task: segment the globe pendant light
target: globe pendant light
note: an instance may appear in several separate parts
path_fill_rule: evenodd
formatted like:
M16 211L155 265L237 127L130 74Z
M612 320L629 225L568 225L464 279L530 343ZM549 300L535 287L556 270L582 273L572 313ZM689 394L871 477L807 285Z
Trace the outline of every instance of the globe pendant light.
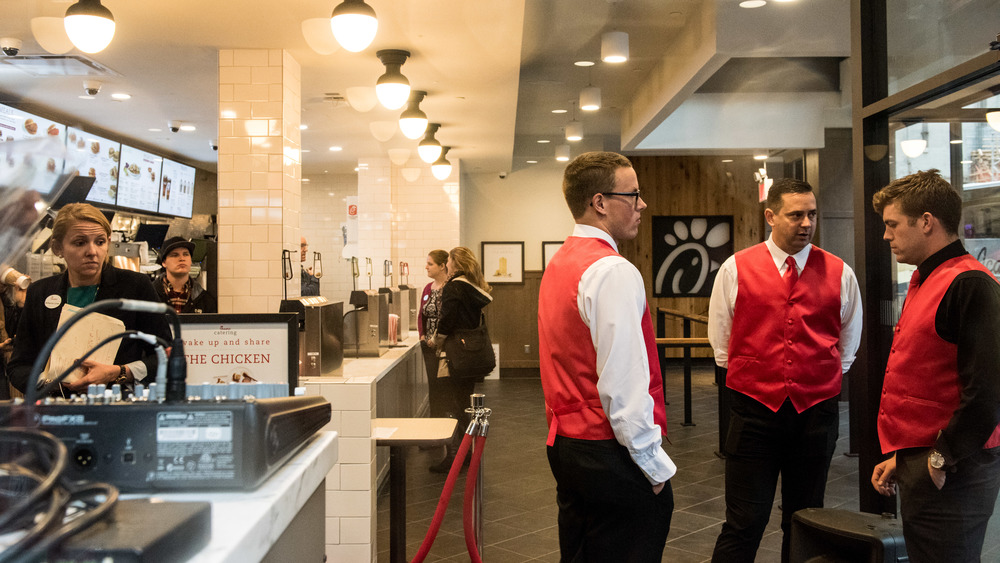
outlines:
M115 23L112 13L97 0L80 0L67 9L63 22L70 41L80 50L87 53L96 53L101 51L109 45L115 33Z
M418 145L418 154L421 160L428 164L434 163L440 156L442 152L441 145L434 136L440 125L432 123L427 125L427 131L424 138Z
M346 0L334 9L330 22L333 34L339 44L345 49L352 52L360 52L369 46L373 41L378 29L378 21L374 10L362 0Z
M452 165L446 158L446 154L451 147L442 147L442 152L440 156L431 166L432 175L438 180L442 181L446 179L451 175L452 169Z
M986 118L988 123L990 127L999 132L1000 132L1000 111L991 111L986 113Z
M925 134L920 137L922 138L914 139L909 139L909 133L910 125L904 128L907 132L907 139L900 142L900 147L905 156L912 158L916 158L923 154L928 145Z
M426 95L426 91L411 91L409 105L405 111L401 114L399 121L399 127L405 137L415 140L422 137L427 127L428 119L426 114L419 108L419 104Z
M393 110L401 108L406 102L410 94L410 85L408 80L401 72L401 66L410 55L409 51L395 49L379 50L376 55L385 66L387 71L378 79L376 86L376 95L383 106L387 109Z

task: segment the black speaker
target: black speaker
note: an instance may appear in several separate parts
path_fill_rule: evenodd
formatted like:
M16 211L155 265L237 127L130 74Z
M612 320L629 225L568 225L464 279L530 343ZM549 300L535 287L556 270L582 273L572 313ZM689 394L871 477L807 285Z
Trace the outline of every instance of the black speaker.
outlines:
M900 563L908 561L902 530L902 524L899 520L872 514L835 509L810 508L797 511L792 518L789 556L791 563Z

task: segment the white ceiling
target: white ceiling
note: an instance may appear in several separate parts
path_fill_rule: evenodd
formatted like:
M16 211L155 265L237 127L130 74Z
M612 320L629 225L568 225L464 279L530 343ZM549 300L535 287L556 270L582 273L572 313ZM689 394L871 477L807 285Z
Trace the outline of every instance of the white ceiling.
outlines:
M577 112L587 135L580 147L615 150L638 145L732 57L846 57L849 53L847 0L799 0L790 4L772 2L757 10L742 10L729 0L367 0L379 16L380 28L372 46L359 54L339 50L323 57L308 47L300 31L303 19L327 17L340 0L267 2L240 0L149 0L145 1L103 0L117 22L116 35L109 48L90 57L121 75L103 78L104 85L96 100L81 100L81 77L35 77L0 63L0 101L129 140L210 170L215 170L215 154L208 145L217 137L218 49L286 49L302 66L302 134L304 176L350 172L361 158L385 155L385 149L417 145L400 134L381 144L370 135L369 121L396 120L399 112L377 109L363 115L342 101L324 101L328 94L342 95L349 86L372 86L384 69L374 52L388 48L409 50L413 55L401 68L414 88L429 92L421 107L433 122L442 123L437 139L453 148L448 157L469 172L495 172L525 167L527 160L551 159L581 88L591 83L602 88L603 108L595 114ZM31 36L30 19L36 16L61 16L71 2L63 0L1 0L0 36L23 39L22 55L44 53ZM611 29L629 32L631 59L621 66L599 63L590 70L572 65L577 59L599 60L600 34ZM196 132L167 133L168 119L193 123ZM120 91L133 95L131 101L114 102L109 94ZM343 152L329 152L332 145L344 146ZM570 114L550 113L559 106Z

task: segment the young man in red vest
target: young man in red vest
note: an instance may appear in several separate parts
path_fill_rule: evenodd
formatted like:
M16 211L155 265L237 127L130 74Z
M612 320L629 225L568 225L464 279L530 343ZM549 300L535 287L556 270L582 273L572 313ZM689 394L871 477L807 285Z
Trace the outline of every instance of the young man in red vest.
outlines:
M842 260L811 244L816 224L816 198L809 183L781 178L769 190L764 217L773 230L768 240L733 255L719 268L710 300L708 334L718 366L727 368L726 383L731 405L729 429L724 443L726 518L711 560L721 563L753 562L771 512L779 473L782 481L782 562L788 562L791 515L799 509L823 506L826 481L839 430L839 399L842 377L854 361L862 326L860 293L854 272Z
M1000 285L987 269L966 251L958 235L963 200L935 169L897 179L874 195L873 206L882 215L885 226L884 238L900 263L916 265L895 332L887 366L877 423L882 452L893 456L874 468L871 481L876 490L889 497L899 487L901 518L910 562L979 562L986 530L1000 487L1000 371Z
M594 562L617 561L660 562L673 512L673 496L669 480L677 469L660 445L666 430L666 416L657 351L642 278L638 270L618 253L619 243L636 238L645 202L640 198L637 177L628 159L616 153L593 152L580 155L565 168L563 194L577 225L547 266L540 286L538 323L541 377L549 426L547 456L556 481L561 559L565 561Z

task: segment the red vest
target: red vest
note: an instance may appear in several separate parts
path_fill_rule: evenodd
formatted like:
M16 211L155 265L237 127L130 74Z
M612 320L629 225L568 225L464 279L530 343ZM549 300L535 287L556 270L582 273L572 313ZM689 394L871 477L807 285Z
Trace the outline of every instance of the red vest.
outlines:
M547 266L540 286L538 322L541 379L546 403L546 414L550 429L547 445L552 445L556 434L571 438L593 440L614 439L613 431L601 404L597 389L596 354L589 328L581 318L577 302L581 277L590 266L601 258L618 255L607 242L596 238L570 236ZM642 326L650 373L649 392L654 404L654 422L659 425L662 434L666 434L666 415L658 357L653 327L647 304Z
M775 266L766 244L762 243L736 253L738 288L728 349L727 387L754 398L775 412L788 397L798 413L841 392L842 366L838 345L841 329L841 283L844 261L813 245L806 264L790 292Z
M878 432L883 453L893 452L903 448L933 446L939 433L946 427L959 405L962 388L957 369L957 346L940 338L935 328L935 317L941 301L955 278L963 272L975 270L990 272L971 256L967 254L946 261L932 271L927 279L910 283L901 316L894 330L894 338L885 373L881 402L877 422ZM984 447L1000 446L1000 425L991 435Z

